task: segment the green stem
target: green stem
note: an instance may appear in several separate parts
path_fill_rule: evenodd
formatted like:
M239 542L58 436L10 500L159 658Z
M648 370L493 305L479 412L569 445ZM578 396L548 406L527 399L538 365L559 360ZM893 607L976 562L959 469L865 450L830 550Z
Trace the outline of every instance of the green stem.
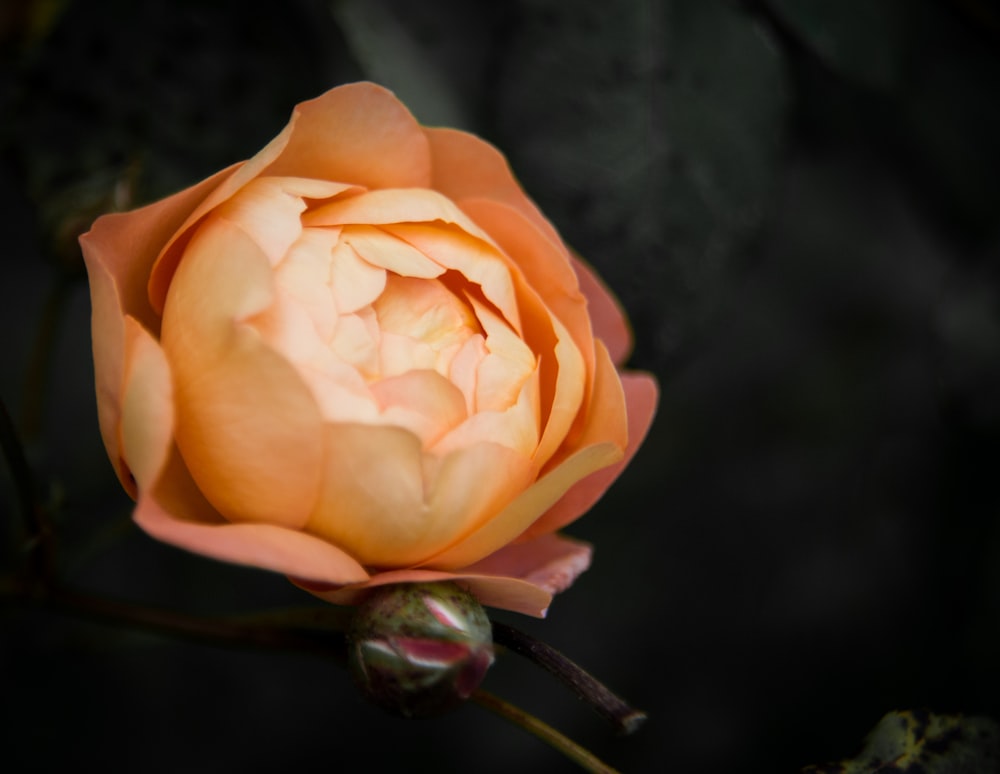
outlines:
M61 612L99 621L133 626L157 633L176 636L210 644L276 650L290 650L328 657L346 664L346 645L343 633L328 629L324 631L311 631L256 624L240 618L224 619L209 619L81 593L64 588L57 587L50 590L43 600L47 606Z
M616 770L610 767L584 748L532 715L488 692L480 689L474 692L471 698L480 705L529 732L553 748L591 774L619 774Z
M637 730L647 718L646 714L632 707L582 668L551 646L524 633L509 625L493 622L493 635L496 642L525 657L547 670L567 685L599 714L610 722L620 734L630 734Z

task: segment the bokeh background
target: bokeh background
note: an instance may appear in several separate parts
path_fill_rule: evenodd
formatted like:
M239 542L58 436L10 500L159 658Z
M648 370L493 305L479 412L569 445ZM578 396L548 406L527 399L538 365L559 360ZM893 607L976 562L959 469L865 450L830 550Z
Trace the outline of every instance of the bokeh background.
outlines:
M910 707L1000 717L1000 217L1000 7L990 0L620 0L510 0L308 0L255 4L224 0L2 0L0 15L0 394L21 428L40 494L57 523L59 575L79 589L207 616L313 603L281 577L216 563L155 543L135 529L98 437L90 361L89 297L74 238L99 212L164 196L254 152L282 128L294 104L343 82L367 78L393 88L422 122L468 128L503 148L521 182L572 245L598 268L630 313L637 339L631 365L657 374L664 394L656 422L637 460L596 508L567 531L596 545L594 567L556 601L546 621L499 615L561 649L651 715L639 734L619 739L556 682L514 655L502 656L485 686L525 707L626 772L785 772L850 755L885 711ZM398 721L365 704L338 665L318 658L193 644L7 601L0 608L0 770L65 771L70 765L143 772L317 771L570 772L577 769L539 742L475 705L434 720ZM26 556L10 478L0 472L0 576L16 572Z

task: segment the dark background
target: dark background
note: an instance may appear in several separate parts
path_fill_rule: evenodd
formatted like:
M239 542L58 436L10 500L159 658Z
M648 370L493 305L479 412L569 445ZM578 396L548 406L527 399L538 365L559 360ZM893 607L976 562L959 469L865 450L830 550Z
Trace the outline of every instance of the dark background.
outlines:
M514 655L503 655L485 686L525 707L626 772L784 772L850 755L885 711L908 708L1000 716L1000 526L996 470L1000 461L1000 9L990 0L758 0L594 0L297 2L6 0L0 7L0 394L22 430L40 494L57 523L59 576L80 589L202 615L313 603L279 576L219 564L154 543L134 527L97 433L89 339L89 299L74 236L118 197L137 204L167 194L252 154L283 127L294 104L341 82L368 78L392 87L423 123L461 126L492 140L566 239L598 268L629 310L637 340L631 366L655 372L663 392L657 420L635 462L596 508L567 531L596 545L594 565L541 621L499 614L566 652L651 715L639 734L619 739L556 682ZM318 658L192 644L7 602L0 610L0 768L14 772L86 768L150 772L391 771L571 772L577 769L539 742L474 705L434 720L401 722L364 703L338 665ZM23 568L25 553L10 476L0 473L2 576Z

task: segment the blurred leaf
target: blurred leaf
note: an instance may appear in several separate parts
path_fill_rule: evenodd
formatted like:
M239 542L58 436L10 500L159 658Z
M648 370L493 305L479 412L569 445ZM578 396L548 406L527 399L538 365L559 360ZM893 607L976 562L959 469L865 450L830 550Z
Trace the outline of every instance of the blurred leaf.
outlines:
M877 0L873 2L845 3L841 0L768 0L768 4L781 18L803 44L832 69L874 88L886 89L892 86L898 77L905 49L905 25L901 24L905 17L907 0Z
M609 4L595 0L571 4L548 1L527 2L512 37L501 84L499 113L504 147L509 149L515 169L566 238L590 260L627 303L637 333L637 359L648 365L655 354L675 355L710 318L727 265L761 223L767 207L786 111L786 80L783 61L764 31L748 16L721 1Z
M429 47L414 35L412 25L404 23L389 4L358 0L341 0L333 4L333 15L346 36L352 51L368 78L389 88L410 108L422 123L456 127L468 127L470 122L446 77L430 54Z
M961 715L937 715L921 711L893 711L884 716L867 737L862 751L855 758L832 764L806 766L801 774L870 774L895 772L899 774L981 774L1000 770L1000 728L995 721L984 717L965 717Z

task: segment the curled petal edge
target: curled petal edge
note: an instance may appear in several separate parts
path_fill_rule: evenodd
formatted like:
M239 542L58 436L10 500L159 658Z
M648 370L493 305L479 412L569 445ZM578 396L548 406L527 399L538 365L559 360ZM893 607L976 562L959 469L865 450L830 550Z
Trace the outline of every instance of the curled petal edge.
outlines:
M365 582L348 585L335 586L298 576L290 576L290 580L301 588L328 602L343 605L357 604L371 588L389 584L443 581L452 581L467 588L484 605L541 618L545 617L554 594L570 586L577 577L589 567L592 551L589 544L551 533L532 541L507 546L474 564L452 572L416 569L390 571L377 574Z

